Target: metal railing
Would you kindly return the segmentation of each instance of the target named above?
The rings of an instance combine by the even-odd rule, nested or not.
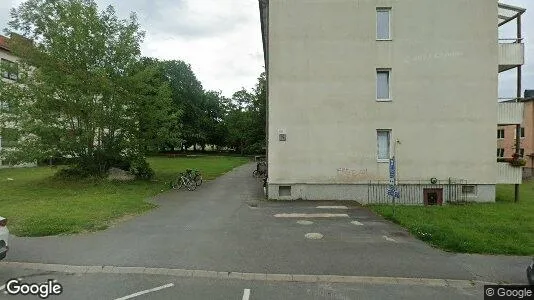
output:
[[[405,205],[424,205],[424,190],[442,190],[442,203],[463,203],[467,202],[467,195],[463,191],[463,186],[468,185],[466,180],[449,178],[448,180],[439,180],[434,184],[427,181],[412,181],[400,182],[396,185],[400,195],[400,197],[394,200],[396,204]],[[389,182],[387,181],[370,181],[368,185],[368,203],[373,204],[393,204],[393,198],[388,194]]]
[[[523,42],[523,38],[499,38],[498,41],[500,43],[511,43],[509,44],[521,43]]]

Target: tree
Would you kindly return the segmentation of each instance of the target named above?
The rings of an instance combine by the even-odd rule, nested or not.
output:
[[[233,94],[231,101],[221,102],[226,111],[225,120],[225,124],[227,128],[228,136],[227,141],[229,146],[237,149],[241,154],[250,153],[264,153],[266,145],[266,82],[265,73],[262,73],[258,79],[258,83],[252,92],[243,89]]]
[[[201,126],[203,111],[204,91],[202,85],[192,70],[190,65],[182,61],[173,60],[173,61],[163,61],[166,76],[172,91],[172,101],[183,113],[181,116],[181,142],[178,144],[168,144],[172,148],[179,147],[184,148],[205,142],[206,138],[205,132],[201,131]]]
[[[181,141],[181,126],[180,119],[182,112],[180,108],[172,102],[172,91],[170,87],[170,83],[165,73],[165,67],[164,62],[151,58],[143,58],[138,65],[139,71],[135,78],[139,79],[138,84],[133,85],[137,90],[136,94],[141,95],[138,106],[137,117],[139,121],[139,139],[145,152],[150,153],[161,151],[169,147],[169,145],[178,145]]]
[[[9,31],[11,35],[10,43],[14,53],[21,59],[21,77],[18,84],[14,85],[23,96],[17,99],[16,108],[22,139],[15,156],[21,161],[33,161],[53,156],[71,157],[76,168],[86,175],[104,174],[113,165],[138,165],[147,166],[143,156],[147,134],[154,134],[154,127],[168,118],[167,112],[155,114],[169,100],[170,92],[159,80],[154,70],[143,68],[140,62],[140,43],[144,35],[140,28],[134,13],[126,20],[118,19],[112,6],[101,12],[93,0],[28,0],[12,11]],[[141,128],[141,123],[152,128],[151,132]],[[156,119],[149,125],[146,121],[152,117]],[[148,103],[157,103],[147,111]],[[158,83],[151,89],[146,89],[154,83]],[[14,34],[19,32],[24,38]]]

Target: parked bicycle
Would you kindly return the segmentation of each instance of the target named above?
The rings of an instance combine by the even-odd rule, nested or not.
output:
[[[203,180],[201,173],[197,170],[188,169],[184,172],[180,172],[178,177],[172,184],[172,188],[175,189],[181,189],[182,187],[186,187],[189,191],[193,191],[197,189],[196,188],[202,184]]]
[[[253,176],[257,178],[261,177],[265,177],[267,174],[267,162],[263,161],[261,161],[257,163],[256,171],[255,169],[253,172]]]
[[[198,187],[198,186],[202,185],[203,181],[202,175],[201,175],[200,171],[191,169],[187,169],[186,171],[186,175],[192,180],[194,181],[196,186]]]

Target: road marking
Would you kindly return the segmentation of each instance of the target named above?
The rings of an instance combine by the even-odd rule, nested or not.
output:
[[[129,299],[143,295],[149,293],[172,287],[173,286],[174,286],[173,282],[165,285],[151,289],[146,290],[135,293],[124,297],[118,298],[115,300],[124,300]]]
[[[348,209],[348,207],[346,206],[318,206],[315,208],[320,209]]]
[[[298,224],[303,225],[311,225],[314,223],[311,221],[304,220],[301,220],[297,221]]]
[[[307,239],[318,240],[323,238],[323,235],[320,233],[309,233],[305,234],[305,236]]]
[[[346,217],[350,217],[346,214],[339,214],[321,213],[315,214],[295,213],[289,213],[285,214],[275,214],[274,217],[279,218],[329,218]]]
[[[384,235],[383,238],[388,241],[392,242],[396,242],[397,241]]]
[[[242,300],[249,300],[250,294],[250,289],[244,289],[244,291],[243,295]]]
[[[359,226],[363,226],[363,224],[361,222],[357,221],[352,221],[351,224]]]
[[[227,271],[218,271],[175,269],[166,268],[132,267],[108,266],[80,266],[51,264],[16,262],[0,262],[0,267],[47,271],[52,271],[57,273],[72,274],[141,274],[145,275],[150,274],[184,278],[213,278],[225,280],[263,281],[272,282],[295,282],[318,283],[341,283],[372,284],[418,286],[462,287],[471,288],[476,285],[496,285],[496,283],[469,279],[414,278],[392,277],[356,276],[328,275],[284,274],[246,273]],[[58,271],[60,268],[64,270],[68,268],[69,272]],[[520,285],[523,283],[509,283],[512,284]]]

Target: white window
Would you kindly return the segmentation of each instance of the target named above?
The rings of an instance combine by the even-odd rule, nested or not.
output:
[[[390,148],[391,130],[387,130],[379,129],[381,130],[377,130],[377,158],[379,162],[387,162],[390,158]]]
[[[390,24],[391,16],[391,8],[377,8],[377,40],[391,40],[391,28]]]
[[[498,129],[497,134],[497,138],[500,139],[504,139],[505,135],[505,133],[504,129]]]
[[[380,101],[390,101],[391,99],[391,86],[390,88],[391,70],[389,69],[377,69],[377,100]]]
[[[497,157],[502,158],[504,157],[504,150],[505,152],[504,148],[498,148],[497,151]]]
[[[14,80],[14,81],[18,80],[19,74],[18,67],[18,63],[2,58],[0,63],[0,67],[2,70],[2,77],[8,79]]]

